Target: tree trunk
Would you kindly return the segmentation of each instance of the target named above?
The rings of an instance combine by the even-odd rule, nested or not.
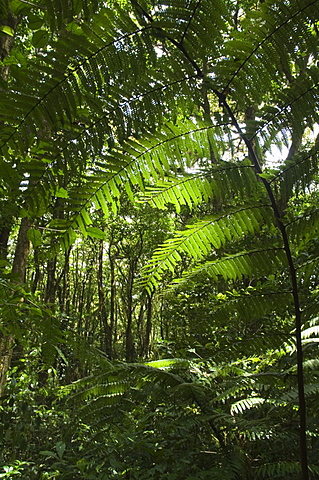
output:
[[[24,217],[21,222],[15,252],[12,269],[12,273],[17,284],[21,284],[24,283],[27,263],[30,247],[30,243],[27,236],[28,231],[31,225],[31,220],[26,217]],[[5,335],[0,338],[0,398],[3,394],[3,392],[6,381],[7,372],[10,367],[14,343],[15,343],[13,333],[8,335]]]
[[[8,226],[2,226],[1,230],[0,231],[0,259],[2,260],[6,260],[7,256],[8,242],[10,234],[11,228]]]
[[[146,329],[145,333],[144,350],[144,358],[148,358],[150,354],[150,344],[152,328],[152,295],[147,294],[147,312]]]
[[[9,9],[7,0],[4,0],[4,4],[1,9],[0,14],[1,15],[0,22],[1,25],[9,27],[15,31],[19,22],[19,18],[14,16],[12,12]],[[14,41],[14,36],[3,34],[0,37],[0,58],[2,62],[10,53],[13,47]],[[0,75],[3,80],[7,81],[9,74],[9,65],[5,65],[0,67]]]
[[[12,269],[12,273],[16,276],[17,283],[23,283],[25,278],[25,272],[29,249],[29,242],[27,238],[27,232],[31,224],[29,219],[23,217],[18,236]],[[14,335],[5,335],[0,334],[0,397],[2,396],[6,380],[7,372],[10,367],[14,342]],[[0,24],[9,27],[15,31],[19,21],[12,13],[9,9],[8,0],[5,0],[0,7]],[[12,218],[6,220],[6,224],[1,226],[0,237],[0,258],[5,260],[7,252],[7,246],[11,228]],[[9,55],[13,47],[14,41],[14,36],[3,34],[0,37],[0,57],[1,63]],[[7,81],[9,74],[9,65],[0,66],[0,75],[3,81]]]
[[[31,221],[28,217],[24,217],[21,222],[15,251],[12,269],[12,274],[16,275],[17,281],[19,283],[24,283],[25,279],[26,267],[29,253],[30,249],[30,242],[27,235],[28,231],[31,226]]]
[[[129,268],[127,281],[126,292],[126,301],[127,323],[125,335],[126,345],[126,362],[132,362],[135,358],[135,352],[134,345],[132,328],[133,318],[133,292],[134,270],[134,260],[129,261]]]
[[[45,295],[45,303],[49,303],[53,306],[55,302],[55,288],[56,282],[55,284],[56,268],[56,258],[47,261],[47,279]]]
[[[107,317],[108,316],[106,307],[103,280],[103,257],[104,247],[103,240],[101,240],[100,244],[98,260],[98,285],[99,307],[99,312],[102,326],[104,330],[105,348],[105,352],[108,358],[112,358],[112,333],[110,324]]]
[[[111,342],[110,347],[111,358],[113,358],[114,352],[113,342],[115,339],[115,331],[114,333],[116,322],[116,292],[115,269],[115,258],[111,254],[111,246],[110,244],[108,255],[109,255],[110,277],[110,305],[109,309],[110,309],[109,315],[110,315],[109,319],[110,325]]]

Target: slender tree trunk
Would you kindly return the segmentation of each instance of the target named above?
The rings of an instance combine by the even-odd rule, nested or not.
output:
[[[5,260],[7,258],[8,242],[10,234],[11,229],[10,227],[5,225],[5,226],[2,227],[0,231],[0,258],[1,260]]]
[[[45,303],[49,303],[53,306],[55,304],[56,288],[55,289],[56,284],[55,280],[56,276],[56,267],[57,261],[55,257],[54,259],[52,259],[48,260],[47,265],[47,279],[45,297]]]
[[[145,342],[144,333],[145,326],[144,325],[144,319],[146,311],[146,304],[145,306],[146,299],[146,295],[145,295],[141,297],[139,304],[139,313],[137,319],[137,327],[138,349],[138,354],[140,358],[143,358],[144,354],[144,346]]]
[[[26,217],[21,221],[13,262],[12,272],[15,276],[17,283],[23,283],[25,279],[26,266],[29,250],[29,242],[27,238],[27,232],[32,222]],[[7,372],[10,367],[14,343],[14,337],[11,333],[10,335],[0,335],[0,398],[3,394],[3,391],[6,381]],[[8,0],[2,2],[0,13],[0,24],[10,27],[14,32],[19,22],[19,18],[14,16],[9,9]],[[12,222],[12,217],[9,217],[1,227],[0,234],[0,258],[5,260],[7,253],[7,248]],[[14,36],[3,34],[0,37],[0,57],[1,63],[9,55],[13,47],[14,41]],[[7,81],[9,76],[9,65],[0,66],[0,75],[3,81]]]
[[[0,228],[0,259],[6,259],[8,242],[13,220],[12,214],[6,215],[2,213],[2,224]],[[0,25],[8,26],[14,30],[16,29],[19,19],[13,15],[8,6],[8,0],[3,0],[0,9]],[[14,44],[14,37],[3,33],[0,36],[0,59],[2,63],[10,53]],[[7,81],[9,74],[9,65],[0,66],[0,76],[2,80]]]
[[[30,218],[24,217],[21,222],[16,246],[15,251],[12,269],[12,274],[16,275],[18,283],[24,283],[25,279],[26,267],[29,253],[30,249],[30,242],[27,235],[28,231],[32,224]]]
[[[67,314],[68,315],[68,308],[70,301],[69,299],[70,291],[69,276],[70,264],[70,248],[65,254],[64,261],[64,265],[63,270],[61,275],[62,287],[60,305],[60,311]]]
[[[103,261],[104,245],[101,239],[98,258],[98,272],[97,272],[99,304],[99,313],[101,321],[101,325],[103,326],[104,332],[104,338],[105,352],[108,358],[112,358],[112,332],[111,327],[108,321],[108,315],[106,307],[104,287],[103,280]]]
[[[126,345],[126,361],[130,362],[134,361],[135,353],[132,328],[133,320],[133,292],[134,272],[134,268],[135,262],[131,259],[129,263],[129,268],[126,289],[126,309],[127,323],[125,335]]]
[[[17,284],[22,284],[25,280],[26,268],[30,247],[30,243],[27,236],[28,231],[31,225],[31,220],[26,217],[24,217],[21,222],[16,245],[12,269],[12,273]],[[6,381],[7,372],[10,367],[14,344],[15,342],[13,333],[9,335],[5,335],[0,338],[0,398],[3,394],[3,391]]]
[[[111,358],[113,358],[114,354],[115,331],[116,321],[116,288],[115,265],[115,259],[113,255],[112,257],[111,250],[111,244],[108,253],[109,258],[110,274],[110,294],[109,315],[110,329],[111,339],[110,350]]]
[[[39,263],[38,249],[36,248],[34,248],[34,258],[35,272],[31,279],[31,292],[34,294],[38,287],[41,277],[40,262]]]
[[[150,344],[152,328],[152,300],[153,294],[151,295],[147,294],[147,312],[146,329],[145,333],[144,350],[144,358],[148,358],[150,354]]]
[[[4,0],[0,13],[1,17],[0,20],[0,24],[9,27],[15,31],[19,22],[19,18],[13,15],[13,14],[9,9],[8,4],[8,0]],[[13,47],[14,43],[14,36],[3,34],[0,37],[0,58],[2,62],[10,53]],[[7,81],[9,74],[9,65],[5,65],[0,67],[0,75],[3,80]]]
[[[7,335],[0,338],[0,400],[4,393],[4,388],[6,383],[7,373],[10,367],[14,343],[14,339],[13,335]]]

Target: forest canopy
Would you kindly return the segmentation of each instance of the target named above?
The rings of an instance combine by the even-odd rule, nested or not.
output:
[[[0,0],[0,478],[87,480],[126,479],[191,480],[318,479],[319,323],[319,211],[318,206],[319,0],[109,0]]]

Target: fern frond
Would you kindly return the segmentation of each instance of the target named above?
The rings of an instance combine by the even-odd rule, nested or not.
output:
[[[74,18],[75,18],[81,13],[87,18],[98,9],[98,0],[81,0],[77,2],[68,1],[60,0],[44,0],[44,5],[46,5],[41,8],[45,8],[48,16],[48,20],[52,31],[58,30],[65,26],[65,22],[70,22]]]
[[[229,163],[223,167],[213,168],[208,172],[201,172],[186,176],[177,178],[167,178],[163,181],[158,182],[154,187],[146,187],[145,192],[140,197],[141,201],[147,201],[153,206],[160,209],[165,209],[169,203],[174,205],[178,213],[182,205],[186,205],[191,209],[204,201],[215,198],[220,202],[235,195],[239,198],[243,200],[255,190],[256,191],[258,186],[254,175],[251,166],[245,165],[234,165]]]
[[[308,212],[301,216],[296,218],[287,225],[287,231],[292,241],[297,243],[306,245],[310,240],[314,238],[317,234],[319,226],[319,209],[314,208],[312,211]]]
[[[173,238],[166,241],[154,254],[152,259],[144,269],[144,277],[141,283],[149,290],[156,288],[161,273],[168,269],[174,272],[175,266],[181,259],[181,254],[185,253],[190,256],[195,260],[199,260],[204,257],[213,250],[217,250],[228,242],[235,241],[240,239],[249,234],[258,232],[263,225],[270,225],[272,220],[272,214],[269,207],[263,205],[243,207],[237,210],[231,210],[220,216],[209,217],[198,222],[193,225],[189,225],[185,230],[177,232]]]
[[[279,292],[275,291],[269,291],[260,289],[261,291],[251,294],[248,290],[241,293],[235,292],[227,297],[220,306],[217,306],[215,311],[212,312],[212,318],[222,324],[229,321],[227,320],[235,315],[238,318],[257,318],[280,309],[283,312],[287,310],[291,303],[291,295],[289,291],[283,291]]]
[[[286,334],[281,332],[275,333],[267,332],[263,334],[256,334],[252,337],[248,336],[231,343],[228,342],[220,348],[212,348],[213,355],[215,360],[222,362],[226,355],[229,360],[235,361],[238,357],[254,355],[263,355],[272,352],[278,354],[287,351],[288,347],[291,349],[294,344],[291,334]],[[210,349],[210,344],[207,344],[206,348]],[[277,308],[274,304],[273,309]]]
[[[265,399],[261,397],[249,397],[239,400],[231,405],[231,406],[230,410],[232,414],[240,414],[247,410],[249,410],[253,408],[255,408],[261,405],[264,405],[265,401]]]
[[[73,238],[77,230],[86,235],[88,222],[83,222],[83,215],[89,216],[92,205],[97,209],[101,209],[106,217],[111,213],[116,214],[120,194],[124,187],[129,198],[133,201],[135,186],[144,192],[148,183],[156,181],[166,185],[167,181],[159,180],[164,178],[178,168],[184,169],[190,166],[199,157],[206,157],[209,153],[208,126],[200,127],[197,122],[189,120],[181,123],[173,124],[169,122],[156,135],[146,135],[140,139],[128,139],[120,145],[116,144],[109,153],[102,153],[96,158],[81,187],[77,186],[69,190],[66,207],[73,215],[61,241],[64,248],[68,248],[70,244],[69,237]],[[244,199],[258,189],[258,183],[250,166],[246,165],[227,164],[223,167],[216,167],[207,175],[211,180],[206,182],[190,178],[187,182],[180,183],[176,188],[171,184],[155,197],[153,203],[164,209],[166,201],[171,200],[177,209],[185,202],[189,204],[198,204],[201,199],[207,200],[211,193],[220,200],[235,195]],[[51,169],[47,168],[41,177],[37,187],[33,186],[25,194],[29,202],[33,205],[41,204],[42,189],[46,181],[50,182],[51,193],[58,187],[51,178]],[[219,137],[219,125],[213,129]]]
[[[225,54],[217,70],[220,77],[219,82],[227,91],[231,85],[238,96],[242,95],[246,96],[245,88],[254,89],[254,97],[258,96],[256,89],[259,84],[266,84],[270,86],[273,79],[281,74],[274,66],[286,61],[294,51],[294,45],[298,43],[300,38],[305,38],[308,45],[314,45],[315,41],[308,28],[307,21],[314,21],[318,13],[317,1],[309,0],[297,5],[292,3],[288,5],[272,5],[268,3],[256,10],[251,10],[245,17],[245,27],[250,31],[248,35],[240,30],[234,32],[233,36],[224,46]],[[229,62],[229,58],[236,59],[233,63]],[[291,28],[292,24],[296,27],[296,32]],[[292,37],[296,39],[296,43],[292,42]]]
[[[277,174],[273,181],[276,185],[279,183],[280,196],[284,202],[288,202],[292,195],[297,195],[300,191],[305,190],[313,183],[318,172],[318,150],[319,146],[317,141],[309,151],[302,152],[294,157],[293,159],[286,161]]]
[[[318,79],[314,85],[309,79],[302,93],[298,85],[295,89],[297,92],[292,89],[283,101],[278,99],[275,107],[267,106],[261,114],[264,119],[260,128],[255,133],[253,137],[258,135],[264,139],[265,145],[280,132],[283,137],[287,137],[287,131],[291,131],[290,136],[294,133],[294,135],[302,136],[306,124],[312,125],[313,123],[318,121],[317,117],[312,108],[313,102],[317,102],[319,97],[318,84]],[[314,147],[317,151],[318,146]]]
[[[286,264],[286,258],[283,249],[278,249],[266,248],[268,249],[253,250],[237,253],[233,255],[229,255],[220,259],[206,262],[188,270],[181,278],[175,279],[167,289],[169,291],[173,288],[180,287],[187,283],[190,279],[198,275],[203,275],[211,277],[215,282],[220,277],[229,282],[239,279],[243,277],[254,278],[263,277],[280,271]]]
[[[266,478],[273,479],[278,478],[278,479],[295,477],[300,474],[300,466],[298,462],[276,462],[272,463],[266,463],[254,469],[255,476],[262,479]]]

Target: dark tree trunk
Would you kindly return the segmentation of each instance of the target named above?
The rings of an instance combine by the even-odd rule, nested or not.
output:
[[[146,328],[145,335],[144,348],[143,357],[148,358],[150,354],[151,337],[152,327],[152,295],[147,294],[147,311]]]
[[[135,359],[135,350],[134,345],[132,328],[133,320],[133,292],[134,270],[134,265],[135,263],[133,259],[129,263],[129,268],[126,289],[126,307],[127,323],[125,335],[126,347],[126,361],[131,362]]]
[[[23,217],[18,236],[12,269],[12,273],[15,275],[17,283],[23,283],[25,279],[25,272],[29,249],[29,242],[27,238],[27,232],[31,224],[29,219]],[[5,335],[0,334],[0,397],[3,395],[3,391],[6,381],[7,372],[10,367],[14,342],[14,338],[13,334]],[[19,19],[13,15],[9,8],[8,0],[4,0],[0,6],[0,24],[9,27],[15,31],[19,21]],[[7,247],[11,228],[12,218],[6,219],[6,223],[1,226],[0,237],[0,259],[5,259],[7,254]],[[13,47],[14,41],[14,36],[3,34],[0,37],[0,57],[1,63],[9,55]],[[0,66],[0,76],[2,80],[7,81],[9,74],[9,65]]]
[[[26,268],[30,246],[27,234],[31,224],[31,220],[26,217],[24,217],[21,222],[16,245],[12,269],[12,273],[17,284],[22,284],[25,280]],[[3,390],[5,385],[7,372],[10,367],[14,344],[15,342],[14,337],[11,333],[10,335],[5,335],[0,338],[0,397],[3,393]]]
[[[3,226],[0,231],[0,258],[1,260],[5,260],[7,258],[8,242],[10,234],[11,228],[8,226]]]
[[[102,240],[100,244],[98,259],[98,272],[97,272],[99,303],[99,312],[101,321],[104,331],[104,336],[105,352],[108,358],[112,358],[112,332],[110,323],[108,321],[108,313],[106,307],[105,294],[103,280],[103,259],[104,245]]]
[[[8,26],[15,31],[20,19],[14,15],[9,9],[8,4],[8,0],[4,0],[0,9],[0,24],[4,26]],[[14,36],[3,34],[0,37],[0,58],[2,62],[10,53],[13,47],[14,43]],[[0,75],[3,80],[7,81],[9,74],[9,65],[5,65],[0,67]]]
[[[110,327],[111,339],[110,352],[112,356],[110,358],[114,357],[114,350],[113,343],[115,339],[116,314],[116,291],[115,268],[115,258],[111,254],[111,245],[109,251],[109,255],[110,277],[110,304],[109,308],[110,310],[109,315]]]
[[[16,246],[15,251],[12,269],[12,272],[16,277],[18,283],[24,283],[25,279],[26,269],[27,262],[30,249],[30,242],[27,235],[28,231],[31,226],[31,221],[28,217],[24,217],[21,222]]]
[[[56,284],[55,280],[56,276],[56,264],[57,262],[55,257],[54,259],[50,260],[48,260],[47,265],[47,279],[45,295],[45,303],[49,303],[53,306],[55,302]]]

